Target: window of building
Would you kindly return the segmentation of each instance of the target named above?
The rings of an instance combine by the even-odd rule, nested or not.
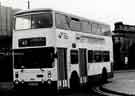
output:
[[[71,64],[78,64],[78,50],[71,50],[70,52],[70,56]]]

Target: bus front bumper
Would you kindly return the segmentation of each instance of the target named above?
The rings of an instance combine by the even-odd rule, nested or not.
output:
[[[57,81],[49,81],[41,82],[37,82],[33,81],[35,82],[14,82],[14,88],[57,88]]]

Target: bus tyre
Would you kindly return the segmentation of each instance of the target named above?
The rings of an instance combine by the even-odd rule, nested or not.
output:
[[[79,77],[76,72],[73,72],[70,79],[70,87],[72,91],[76,92],[80,90],[80,81]]]
[[[107,72],[105,68],[104,68],[102,72],[102,74],[101,79],[102,83],[106,83],[107,81]]]

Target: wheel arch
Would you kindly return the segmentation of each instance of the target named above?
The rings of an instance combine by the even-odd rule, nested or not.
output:
[[[78,76],[79,78],[79,75],[77,71],[75,70],[71,72],[70,76],[69,80],[70,79],[74,76]]]
[[[78,73],[76,72],[78,71],[72,71],[72,72],[69,79],[70,88],[73,89],[78,89],[80,86],[80,78]],[[75,86],[74,87],[74,85],[75,85]]]

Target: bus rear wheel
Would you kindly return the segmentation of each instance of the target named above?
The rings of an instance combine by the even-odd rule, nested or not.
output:
[[[101,79],[102,83],[106,83],[107,81],[107,70],[104,68],[102,72]]]

